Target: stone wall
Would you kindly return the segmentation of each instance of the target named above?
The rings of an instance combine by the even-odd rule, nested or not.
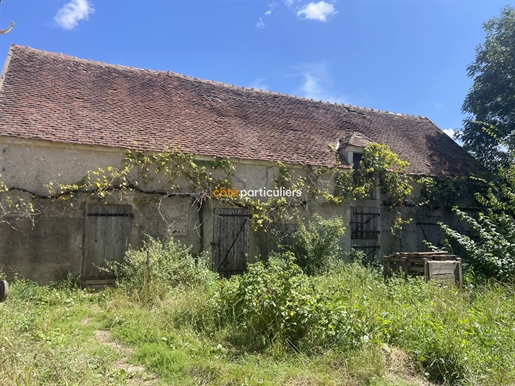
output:
[[[81,275],[84,251],[86,204],[100,202],[111,205],[132,205],[131,247],[138,247],[146,235],[163,240],[173,237],[192,247],[194,253],[204,252],[210,255],[215,247],[215,214],[217,209],[225,206],[215,200],[209,200],[200,206],[194,191],[185,191],[171,196],[133,192],[126,194],[114,194],[102,200],[83,194],[69,200],[49,199],[46,185],[51,181],[65,184],[76,183],[90,170],[95,170],[100,167],[119,166],[124,155],[123,150],[98,147],[59,144],[42,141],[31,141],[0,137],[0,160],[2,180],[14,190],[2,194],[5,203],[5,197],[18,195],[28,202],[32,202],[36,211],[32,222],[28,219],[19,220],[7,217],[8,222],[0,223],[0,270],[11,276],[15,273],[42,283],[64,278],[69,274]],[[414,219],[399,235],[392,235],[390,231],[396,213],[390,213],[382,205],[377,193],[368,200],[353,201],[345,205],[336,205],[321,201],[307,201],[301,210],[307,215],[317,213],[326,218],[340,216],[344,221],[347,231],[341,241],[342,247],[347,251],[357,242],[351,238],[352,206],[376,208],[379,214],[377,241],[369,239],[364,245],[378,245],[377,253],[379,257],[395,251],[418,251],[421,244],[421,226],[439,221],[455,224],[457,220],[449,213],[411,207],[401,208],[404,217]],[[234,161],[236,168],[232,182],[237,189],[256,189],[273,187],[273,179],[279,170],[273,163]],[[254,233],[250,227],[248,261],[266,257],[269,251],[276,247],[272,236],[262,232]],[[144,190],[163,189],[158,175],[155,180],[144,186]],[[297,173],[303,173],[303,168],[294,168]]]

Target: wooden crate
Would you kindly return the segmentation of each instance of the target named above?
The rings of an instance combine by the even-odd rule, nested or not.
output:
[[[427,280],[453,281],[462,289],[462,266],[461,259],[457,256],[445,253],[437,252],[399,252],[384,257],[384,271],[385,275],[390,275],[394,271],[403,272],[405,276],[423,276]]]
[[[425,265],[424,275],[427,281],[433,279],[438,280],[456,282],[462,289],[462,272],[461,259],[454,261],[436,261],[426,260]]]

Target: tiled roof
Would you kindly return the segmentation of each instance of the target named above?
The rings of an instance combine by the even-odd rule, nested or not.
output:
[[[451,139],[426,118],[385,112],[346,105],[321,102],[269,92],[249,89],[188,77],[174,73],[143,70],[78,59],[69,56],[13,45],[9,53],[0,85],[0,136],[5,136],[67,143],[132,149],[138,151],[158,151],[166,147],[178,147],[185,153],[250,160],[279,161],[292,164],[332,165],[335,158],[328,146],[357,132],[373,141],[388,144],[401,158],[410,161],[408,172],[431,175],[456,175],[476,173],[481,170],[477,163]]]
[[[374,141],[371,140],[371,139],[359,132],[354,132],[349,135],[340,139],[339,143],[339,147],[344,147],[348,145],[352,146],[361,147],[365,147]]]

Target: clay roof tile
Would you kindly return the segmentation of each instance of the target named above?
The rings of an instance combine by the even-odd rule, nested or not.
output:
[[[215,157],[226,156],[239,159],[257,160],[305,165],[333,165],[336,159],[328,146],[343,138],[365,146],[370,141],[388,144],[401,158],[411,162],[407,172],[430,175],[465,175],[482,172],[480,165],[456,143],[426,118],[385,112],[348,105],[320,102],[267,91],[247,89],[212,81],[207,81],[165,71],[149,71],[122,66],[116,66],[13,45],[8,55],[0,83],[0,136],[4,136],[130,149],[137,151],[157,151],[178,146],[183,152]]]

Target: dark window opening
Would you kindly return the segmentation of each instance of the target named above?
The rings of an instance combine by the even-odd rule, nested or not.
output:
[[[363,154],[359,153],[353,153],[353,167],[354,169],[358,169],[360,165],[360,162],[362,158]]]

